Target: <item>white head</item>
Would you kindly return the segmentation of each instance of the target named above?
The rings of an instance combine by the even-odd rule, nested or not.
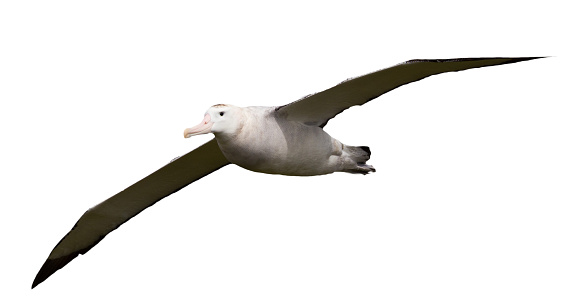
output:
[[[203,121],[196,126],[184,130],[184,137],[186,138],[197,135],[209,133],[220,134],[236,134],[243,125],[243,117],[241,108],[235,106],[224,104],[218,104],[209,108],[205,114]]]

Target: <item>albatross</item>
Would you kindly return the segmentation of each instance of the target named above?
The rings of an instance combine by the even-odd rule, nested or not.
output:
[[[514,58],[488,58],[424,59],[412,60],[362,76],[350,79],[324,91],[310,95],[284,106],[272,107],[240,107],[224,104],[213,105],[207,110],[201,123],[184,131],[185,138],[201,134],[213,133],[215,138],[173,161],[115,195],[86,211],[72,228],[53,249],[33,281],[32,288],[37,286],[80,254],[84,254],[101,241],[105,236],[142,211],[167,196],[211,173],[229,164],[234,164],[249,170],[263,173],[302,176],[322,175],[337,172],[345,172],[357,174],[367,174],[376,170],[373,166],[366,164],[371,154],[369,147],[345,145],[322,130],[329,120],[350,107],[363,104],[403,85],[420,80],[432,75],[475,68],[520,62],[544,57],[518,57]]]

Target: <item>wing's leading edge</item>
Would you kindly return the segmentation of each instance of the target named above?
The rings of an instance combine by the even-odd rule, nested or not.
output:
[[[85,212],[71,230],[55,247],[33,281],[32,289],[79,255],[87,252],[109,233],[148,207],[169,195],[230,163],[223,155],[215,139],[208,142],[185,155],[175,160],[103,202]]]
[[[458,71],[475,68],[520,62],[544,57],[522,57],[518,58],[470,58],[427,60],[411,60],[388,68],[355,78],[347,80],[329,89],[306,97],[286,105],[275,108],[277,112],[289,120],[302,122],[304,124],[323,127],[332,118],[349,107],[363,104],[383,94],[403,85],[423,79],[429,76],[447,72]]]

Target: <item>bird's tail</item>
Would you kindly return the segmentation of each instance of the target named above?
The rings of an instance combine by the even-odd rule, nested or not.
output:
[[[368,174],[370,172],[374,172],[376,171],[374,167],[365,163],[370,159],[371,152],[368,146],[350,146],[344,145],[344,150],[353,162],[351,167],[343,170],[349,173],[364,174]]]

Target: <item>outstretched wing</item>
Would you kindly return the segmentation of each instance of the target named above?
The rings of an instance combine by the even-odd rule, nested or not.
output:
[[[71,230],[55,247],[33,281],[32,288],[45,280],[55,272],[63,267],[80,254],[84,254],[97,244],[109,233],[148,207],[169,195],[230,163],[223,155],[215,138],[185,155],[180,157],[124,190],[85,212]]]
[[[544,57],[522,57],[520,58],[468,58],[433,60],[411,60],[386,69],[378,71],[359,77],[347,80],[333,87],[319,93],[308,96],[286,105],[275,108],[278,115],[285,117],[289,120],[301,122],[308,125],[324,127],[331,118],[354,105],[361,105],[383,94],[403,85],[423,79],[429,76],[447,72],[464,70],[474,68],[519,62]]]

